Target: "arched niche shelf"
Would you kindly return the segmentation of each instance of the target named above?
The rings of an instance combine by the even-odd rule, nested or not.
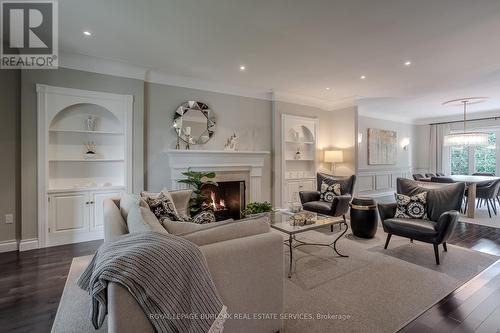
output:
[[[123,125],[122,123],[115,114],[103,106],[91,103],[78,103],[69,106],[56,113],[52,119],[49,126],[49,131],[87,131],[86,122],[89,117],[93,117],[95,125],[93,131],[100,132],[119,133],[123,132]]]
[[[51,86],[37,84],[37,136],[38,228],[37,247],[45,247],[103,238],[103,202],[106,198],[118,197],[123,193],[132,192],[132,182],[133,96]],[[89,128],[86,123],[89,116],[95,121],[94,127]]]

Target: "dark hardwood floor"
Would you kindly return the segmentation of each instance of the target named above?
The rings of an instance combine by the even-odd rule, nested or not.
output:
[[[22,252],[0,253],[0,332],[49,332],[54,319],[72,259],[76,257],[94,253],[102,241],[90,242]],[[500,332],[500,261],[442,300],[408,325],[401,332],[486,332]],[[500,229],[469,224],[459,223],[448,243],[500,256]]]
[[[71,245],[67,245],[23,252],[0,253],[0,332],[50,332],[72,259],[75,257],[87,255],[94,253],[102,242],[102,240]]]
[[[466,332],[495,333],[500,332],[500,260],[440,301],[400,331],[400,333]],[[500,229],[459,222],[448,243],[498,256],[500,256]]]

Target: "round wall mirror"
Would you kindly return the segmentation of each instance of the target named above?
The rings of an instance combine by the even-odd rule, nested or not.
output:
[[[187,143],[196,145],[208,142],[215,132],[215,119],[213,113],[206,104],[195,101],[188,101],[178,107],[174,116],[173,126],[179,138]]]

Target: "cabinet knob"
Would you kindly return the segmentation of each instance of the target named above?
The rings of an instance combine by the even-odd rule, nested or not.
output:
[[[91,201],[90,204],[94,204],[94,201]]]
[[[87,201],[86,204],[87,205],[89,205],[91,203]]]

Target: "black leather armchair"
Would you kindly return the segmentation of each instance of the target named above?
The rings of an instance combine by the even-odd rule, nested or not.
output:
[[[436,264],[439,265],[439,252],[438,245],[443,244],[444,251],[447,251],[446,242],[458,221],[460,209],[465,189],[465,183],[444,184],[442,183],[420,182],[401,178],[397,178],[397,193],[413,196],[423,192],[427,192],[427,210],[428,220],[398,218],[394,218],[397,206],[396,203],[388,204],[378,204],[378,207],[384,231],[388,234],[384,249],[387,249],[388,245],[393,234],[398,236],[433,244],[435,256]]]
[[[321,173],[317,173],[317,191],[303,191],[299,192],[301,203],[304,209],[310,211],[335,217],[341,216],[345,219],[345,214],[347,214],[355,183],[356,178],[355,175],[348,177],[337,177]],[[339,183],[341,188],[341,196],[335,196],[332,203],[326,202],[320,200],[320,187],[324,180],[327,184]]]

